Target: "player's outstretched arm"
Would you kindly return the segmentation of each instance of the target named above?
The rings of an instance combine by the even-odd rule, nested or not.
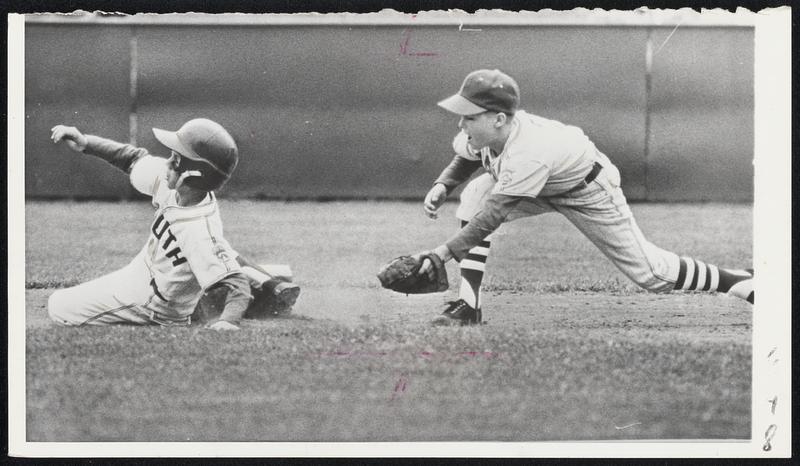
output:
[[[132,167],[136,161],[150,154],[145,149],[93,135],[84,134],[74,127],[63,125],[56,125],[51,130],[51,140],[55,143],[65,142],[72,150],[95,156],[104,160],[125,172],[130,173]]]
[[[218,320],[208,325],[208,328],[215,330],[235,330],[239,328],[239,324],[247,308],[252,300],[252,296],[250,292],[250,286],[248,278],[243,273],[236,273],[226,277],[213,286],[219,287],[226,293],[223,299],[224,307]]]
[[[87,137],[74,127],[62,125],[56,125],[51,130],[51,140],[55,143],[64,142],[73,150],[79,152],[83,152],[87,146],[88,141]]]

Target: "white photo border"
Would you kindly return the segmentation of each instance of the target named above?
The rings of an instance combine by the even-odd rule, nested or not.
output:
[[[24,15],[8,14],[8,283],[8,427],[9,455],[21,457],[415,457],[735,457],[780,458],[791,457],[791,143],[791,8],[781,7],[755,12],[737,11],[736,15],[755,15],[755,119],[754,266],[757,271],[755,285],[759,299],[753,311],[752,369],[752,435],[750,441],[709,441],[697,440],[545,442],[424,442],[390,443],[219,442],[201,443],[82,442],[78,443],[26,442],[25,290],[24,87]]]

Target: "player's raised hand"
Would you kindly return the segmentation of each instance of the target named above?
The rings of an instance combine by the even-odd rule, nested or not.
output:
[[[240,328],[236,325],[230,322],[223,320],[219,320],[206,327],[212,330],[219,331],[224,331],[239,330]]]
[[[85,149],[88,142],[86,136],[81,133],[77,128],[63,125],[56,125],[51,130],[51,138],[54,143],[57,143],[63,141],[74,151],[81,152]]]
[[[436,183],[427,194],[424,200],[423,205],[424,211],[427,216],[432,219],[436,219],[438,216],[438,210],[447,198],[447,189],[445,185],[440,183]]]

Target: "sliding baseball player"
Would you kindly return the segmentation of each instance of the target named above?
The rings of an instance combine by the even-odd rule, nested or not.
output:
[[[188,325],[199,301],[206,291],[219,293],[223,309],[209,326],[216,330],[235,330],[252,300],[251,287],[268,284],[270,291],[286,305],[291,306],[300,294],[298,285],[265,276],[259,268],[239,255],[224,238],[218,203],[214,192],[230,179],[238,163],[238,148],[230,134],[219,124],[207,119],[192,119],[175,132],[153,128],[156,139],[172,152],[169,159],[153,156],[145,149],[82,133],[74,127],[60,125],[53,127],[51,137],[54,143],[64,142],[75,151],[99,157],[129,174],[132,185],[139,191],[151,197],[155,212],[145,245],[134,259],[122,269],[74,287],[55,291],[48,299],[48,313],[55,322],[69,326],[127,324]]]

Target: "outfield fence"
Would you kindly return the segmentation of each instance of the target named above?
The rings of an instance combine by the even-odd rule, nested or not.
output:
[[[100,160],[76,157],[47,139],[54,124],[75,125],[84,131],[138,144],[163,154],[149,128],[177,129],[185,120],[203,115],[226,126],[238,142],[242,156],[238,172],[222,192],[225,196],[276,198],[420,198],[452,156],[450,143],[458,121],[434,104],[456,91],[467,72],[482,67],[499,68],[516,77],[522,88],[523,107],[533,113],[580,126],[621,169],[627,196],[633,200],[674,201],[752,201],[753,188],[753,112],[754,28],[745,15],[600,15],[584,12],[567,17],[552,13],[537,16],[495,15],[402,14],[318,16],[308,15],[28,15],[25,27],[25,129],[26,195],[30,198],[135,198],[123,175]]]

